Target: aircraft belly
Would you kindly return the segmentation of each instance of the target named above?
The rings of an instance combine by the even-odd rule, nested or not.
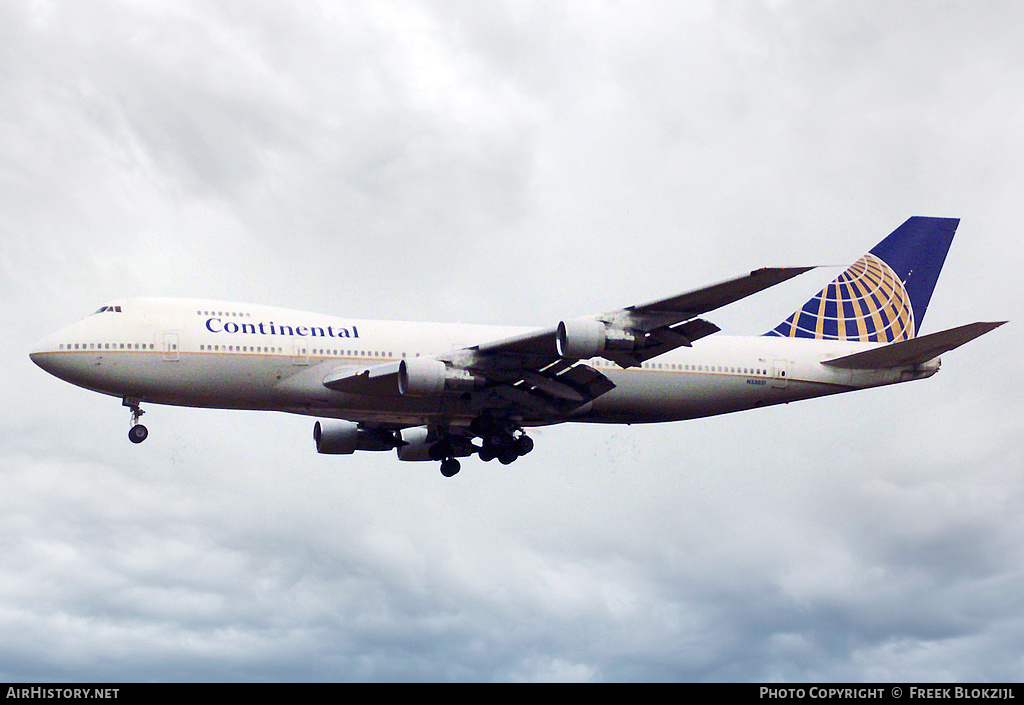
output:
[[[87,388],[116,396],[131,396],[147,402],[179,406],[282,411],[316,416],[410,424],[425,423],[450,416],[472,418],[469,402],[449,397],[416,397],[359,395],[332,391],[322,385],[328,367],[324,365],[297,365],[287,356],[232,355],[195,353],[182,355],[176,360],[164,360],[160,351],[143,353],[112,353],[90,356],[88,361],[83,354],[76,355],[73,364],[59,376]]]
[[[147,360],[127,359],[110,377],[118,389],[144,400],[172,405],[245,409],[274,408],[274,385],[277,381],[277,371],[288,359],[271,356],[261,359],[225,355],[187,354],[176,360],[165,360],[161,353],[150,353]]]
[[[56,375],[83,387],[115,396],[132,396],[149,402],[183,406],[286,411],[294,413],[368,421],[391,419],[394,423],[466,422],[479,412],[462,396],[413,397],[394,395],[362,395],[332,391],[321,383],[335,363],[295,364],[294,357],[278,355],[183,354],[169,361],[162,351],[103,351],[48,354],[48,367]],[[559,420],[640,423],[678,420],[714,415],[841,391],[839,387],[790,379],[784,388],[778,388],[773,378],[714,372],[693,373],[674,370],[609,370],[607,374],[617,386],[594,400],[589,411],[562,419],[524,415],[524,422],[546,424]],[[831,375],[850,375],[849,371],[824,370]]]
[[[737,374],[724,374],[653,371],[639,371],[610,375],[617,387],[596,400],[586,420],[606,420],[612,422],[640,423],[679,420],[719,414],[755,407],[766,403],[769,386],[766,380]]]

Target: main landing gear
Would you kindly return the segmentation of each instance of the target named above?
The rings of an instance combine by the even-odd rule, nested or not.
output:
[[[446,477],[452,477],[460,471],[461,464],[458,458],[476,453],[482,461],[487,462],[496,459],[505,466],[534,450],[534,442],[519,425],[507,419],[498,418],[487,414],[478,417],[471,422],[469,429],[471,433],[483,441],[478,447],[463,435],[444,435],[430,447],[428,453],[431,460],[440,461],[440,473]]]
[[[507,465],[532,451],[534,446],[533,440],[524,434],[516,435],[506,432],[496,432],[483,437],[483,445],[477,454],[485,463],[497,458],[502,465]]]
[[[442,460],[440,467],[441,474],[445,477],[451,477],[459,472],[461,468],[461,464],[459,460],[453,457]]]
[[[447,436],[430,447],[429,452],[431,459],[441,461],[440,470],[444,477],[452,477],[460,471],[461,467],[460,461],[455,457],[457,452],[452,437]],[[462,455],[468,454],[466,449],[462,449]]]
[[[478,452],[480,459],[486,462],[496,459],[505,466],[534,450],[534,442],[519,426],[508,420],[498,419],[488,415],[483,415],[473,420],[470,426],[470,430],[482,439],[482,445]]]
[[[148,436],[148,429],[138,421],[145,412],[141,409],[139,400],[131,397],[125,397],[123,400],[123,406],[129,407],[132,413],[130,429],[128,435],[130,442],[137,444],[142,443]]]

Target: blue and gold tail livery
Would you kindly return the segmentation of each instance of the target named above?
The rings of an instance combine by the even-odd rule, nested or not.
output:
[[[912,217],[783,322],[766,334],[770,336],[884,342],[907,340],[916,336],[959,221],[949,218]]]

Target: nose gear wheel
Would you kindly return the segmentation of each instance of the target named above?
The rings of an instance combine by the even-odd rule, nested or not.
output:
[[[148,429],[138,421],[145,412],[141,409],[139,400],[131,397],[125,397],[123,400],[123,406],[131,408],[131,422],[128,434],[129,439],[132,443],[137,444],[141,443],[148,438]]]

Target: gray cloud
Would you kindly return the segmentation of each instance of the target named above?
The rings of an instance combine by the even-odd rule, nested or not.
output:
[[[545,428],[534,453],[510,468],[472,464],[446,483],[431,465],[400,464],[391,456],[317,457],[306,418],[149,407],[151,438],[142,448],[124,442],[127,414],[118,402],[69,387],[32,367],[26,354],[35,340],[119,295],[148,294],[251,300],[361,317],[548,325],[562,317],[619,307],[772,264],[847,264],[912,214],[963,218],[924,326],[931,331],[979,319],[1014,318],[1024,307],[1010,275],[1020,270],[1022,75],[1019,8],[1011,3],[645,3],[624,8],[610,3],[181,3],[165,7],[102,1],[80,6],[9,1],[0,7],[0,309],[9,401],[0,412],[0,678],[11,680],[1020,680],[1022,384],[1015,322],[945,357],[942,373],[925,382],[677,425]],[[760,333],[788,314],[835,271],[824,269],[715,314],[727,332]]]

